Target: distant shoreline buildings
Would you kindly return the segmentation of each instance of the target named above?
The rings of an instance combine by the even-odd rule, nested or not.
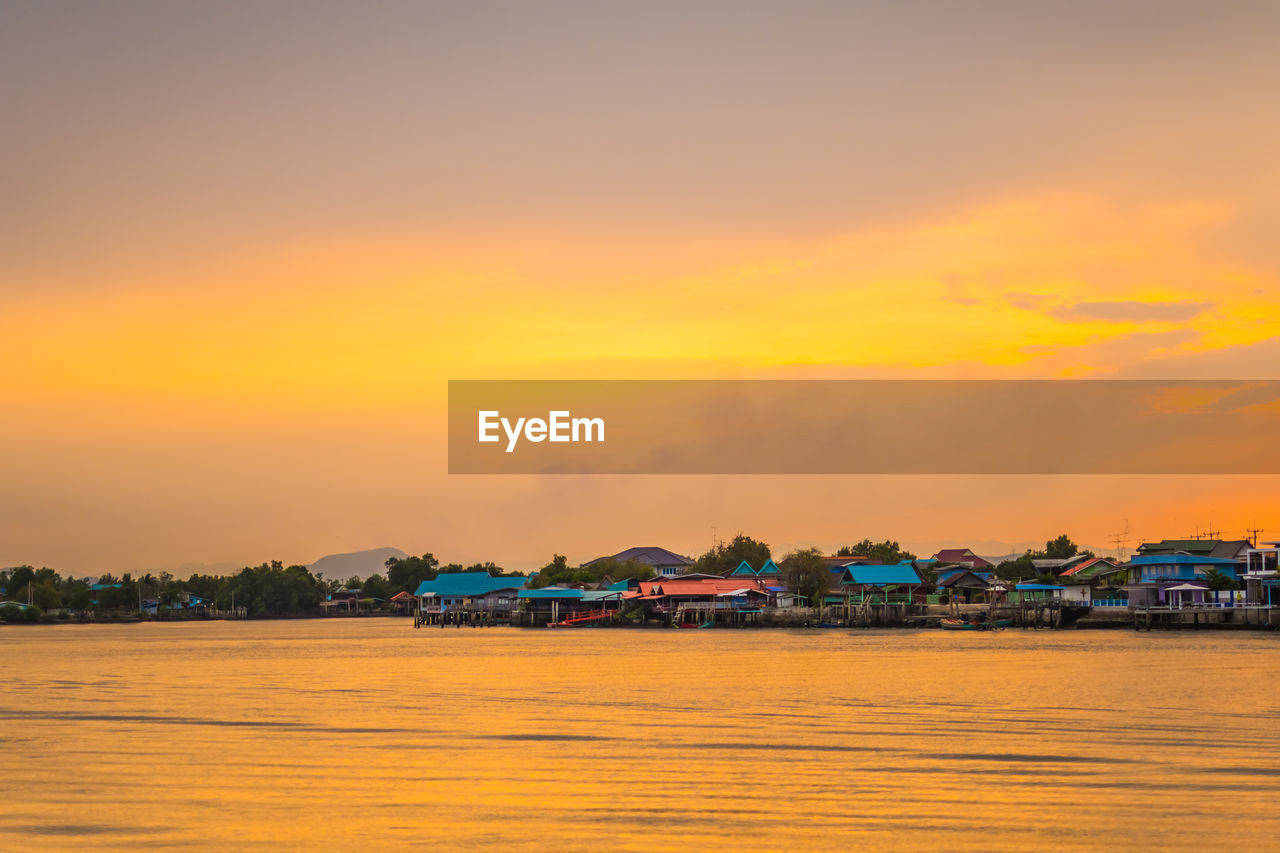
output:
[[[20,567],[0,572],[0,621],[82,621],[306,615],[412,615],[418,625],[454,624],[577,625],[616,623],[711,627],[716,625],[925,624],[963,612],[1038,609],[1037,624],[1045,622],[1044,609],[1054,610],[1052,624],[1125,621],[1137,612],[1205,613],[1208,623],[1229,623],[1246,610],[1280,611],[1280,542],[1209,539],[1166,539],[1142,543],[1131,558],[1123,561],[1080,551],[1065,536],[1047,543],[1045,552],[1031,552],[996,564],[967,547],[945,548],[924,559],[901,551],[894,542],[864,542],[835,556],[800,550],[774,562],[766,545],[741,535],[696,560],[659,546],[636,546],[571,567],[563,558],[532,574],[506,573],[493,564],[440,567],[431,555],[387,559],[387,576],[326,582],[302,566],[265,565],[225,577],[102,577],[92,582],[63,579],[51,570]]]

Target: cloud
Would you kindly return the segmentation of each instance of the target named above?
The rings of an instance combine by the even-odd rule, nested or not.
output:
[[[1211,379],[1280,379],[1280,336],[1250,344],[1208,349],[1168,353],[1164,358],[1146,360],[1121,369],[1116,372],[1126,378]]]
[[[1011,292],[1003,294],[1003,298],[1011,306],[1022,310],[1052,313],[1045,305],[1055,298],[1048,295],[1025,292]]]
[[[1052,308],[1045,311],[1051,316],[1068,322],[1097,320],[1119,323],[1149,322],[1179,323],[1188,321],[1215,306],[1210,302],[1146,302],[1134,300],[1120,301],[1104,301],[1078,302],[1071,305]],[[1035,308],[1034,303],[1017,303],[1010,301],[1019,307]]]

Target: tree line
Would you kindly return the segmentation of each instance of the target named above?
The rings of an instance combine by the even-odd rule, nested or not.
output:
[[[182,580],[167,572],[104,574],[93,581],[58,574],[54,569],[26,565],[0,571],[0,621],[36,621],[49,611],[112,612],[141,610],[144,602],[154,602],[158,612],[178,610],[194,595],[218,610],[244,609],[250,617],[318,614],[322,602],[338,591],[360,589],[362,600],[388,600],[400,591],[414,592],[421,581],[433,579],[440,573],[484,570],[494,576],[525,577],[520,573],[508,573],[491,562],[465,566],[453,563],[441,566],[431,553],[422,556],[387,560],[385,574],[375,574],[363,580],[354,576],[344,581],[312,573],[307,566],[273,561],[246,567],[231,575],[194,574]]]

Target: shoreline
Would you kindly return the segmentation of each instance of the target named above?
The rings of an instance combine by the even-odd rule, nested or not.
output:
[[[296,614],[248,617],[196,616],[153,618],[42,619],[30,622],[0,622],[0,628],[13,627],[116,625],[314,621],[347,621],[373,619],[403,619],[413,628],[411,615],[392,613],[370,613],[357,615]],[[1063,625],[1011,626],[982,630],[987,631],[1047,631],[1056,632],[1133,631],[1138,633],[1188,631],[1280,632],[1280,618],[1267,622],[1206,622],[1165,625],[1153,628],[1135,628],[1135,616],[1129,612],[1122,618],[1103,618],[1095,616],[1081,616]],[[872,625],[818,624],[808,622],[771,622],[712,626],[705,630],[759,631],[776,630],[850,631],[940,631],[939,616],[920,616],[903,623]],[[623,630],[662,631],[679,630],[673,625],[658,623],[610,623],[567,629],[573,630]],[[515,628],[524,631],[542,631],[553,626],[508,624],[437,625],[423,626],[427,631],[440,630],[448,631],[484,628]],[[556,633],[564,633],[566,629],[561,626]]]

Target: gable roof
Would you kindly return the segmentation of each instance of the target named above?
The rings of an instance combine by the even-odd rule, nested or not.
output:
[[[504,589],[518,589],[524,586],[526,579],[521,577],[492,577],[486,572],[441,573],[433,580],[422,581],[415,592],[418,597],[431,592],[441,596],[479,596]]]
[[[980,589],[985,589],[991,586],[988,581],[972,571],[966,570],[953,574],[938,583],[939,587],[955,588],[953,587]]]
[[[1135,565],[1200,565],[1223,566],[1237,566],[1241,563],[1233,559],[1182,553],[1172,553],[1170,554],[1149,554],[1134,556],[1130,562]]]
[[[973,568],[989,568],[993,565],[967,548],[940,549],[932,557],[941,562],[945,562],[969,565]]]
[[[771,575],[776,575],[781,574],[781,570],[773,560],[769,558],[759,570],[757,574],[762,576]]]
[[[655,546],[637,546],[625,550],[613,555],[594,559],[584,564],[589,566],[606,559],[613,559],[619,562],[623,562],[633,559],[654,567],[686,566],[693,565],[693,560],[663,548]]]
[[[1096,559],[1083,554],[1078,554],[1071,557],[1065,558],[1036,558],[1031,561],[1033,566],[1038,569],[1044,569],[1061,570],[1065,567],[1069,567],[1076,563]]]
[[[1222,558],[1235,558],[1250,547],[1249,540],[1189,539],[1164,540],[1142,543],[1137,550],[1140,555],[1171,554],[1181,552],[1202,556],[1208,556]]]
[[[896,584],[917,585],[922,583],[920,576],[914,567],[907,565],[856,565],[847,567],[842,578],[842,583],[861,585],[874,585],[879,586]]]
[[[1059,577],[1070,577],[1084,574],[1098,574],[1113,570],[1118,570],[1118,566],[1108,558],[1095,557],[1069,567],[1060,573]]]
[[[758,572],[744,559],[737,567],[730,572],[730,576],[755,576]]]

